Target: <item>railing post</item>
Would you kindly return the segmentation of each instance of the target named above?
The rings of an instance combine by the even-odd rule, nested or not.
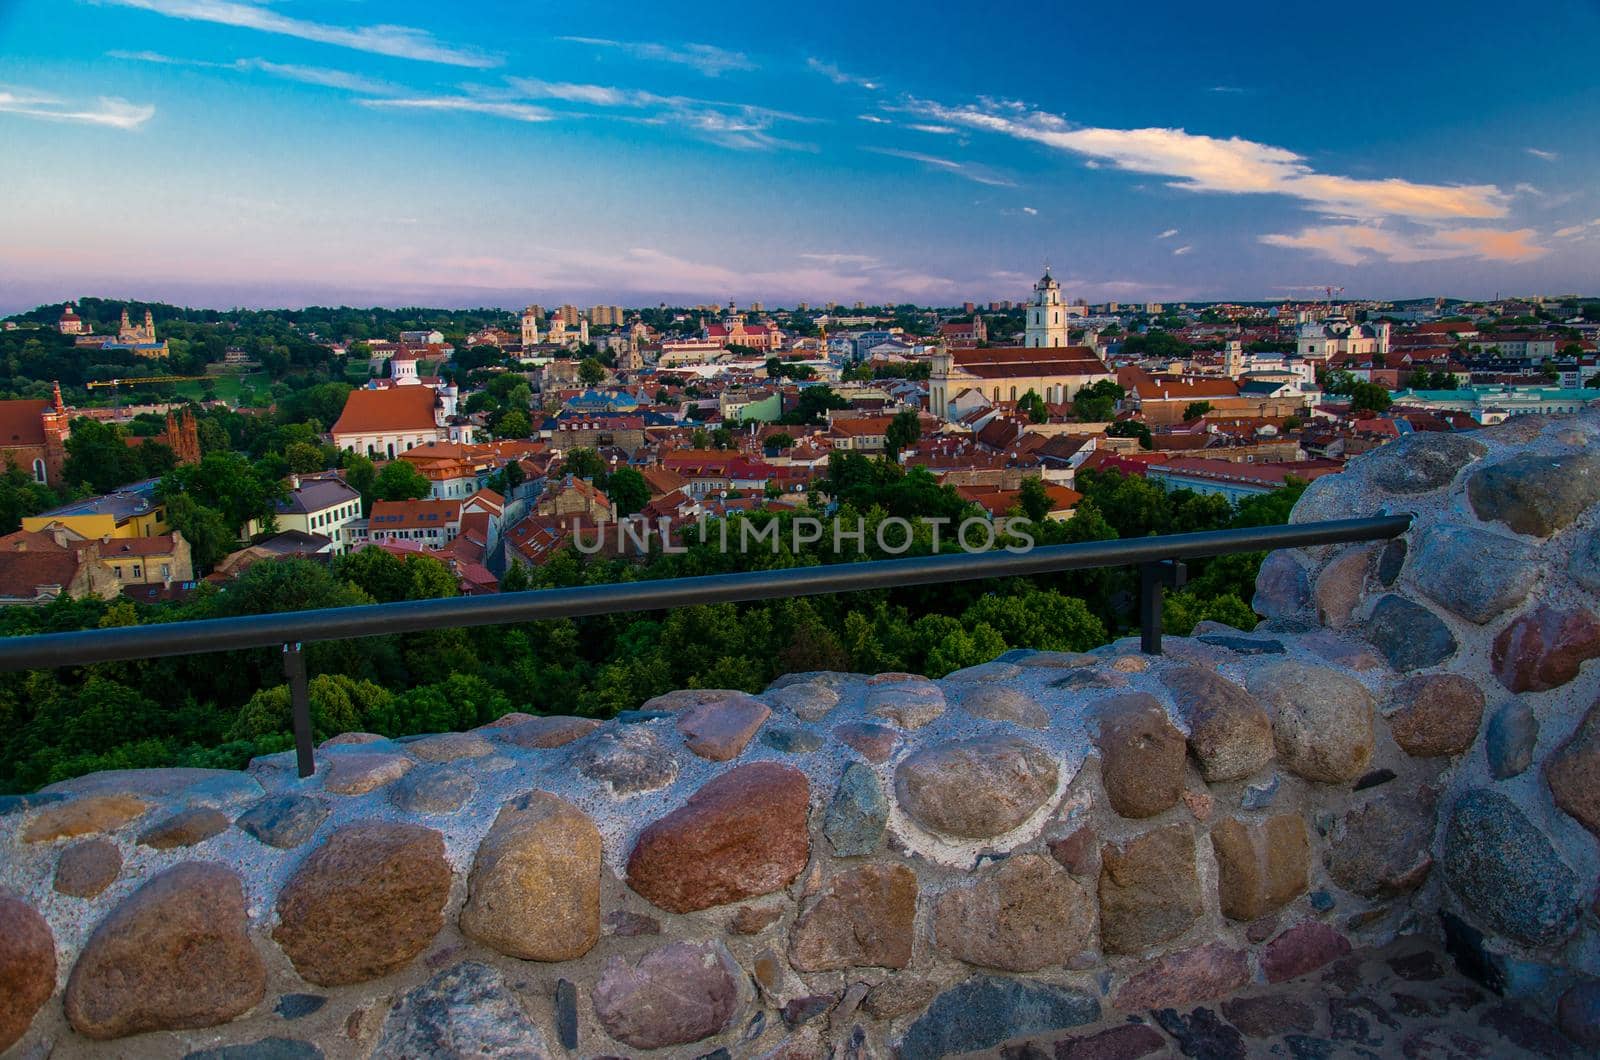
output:
[[[290,642],[283,645],[284,669],[291,693],[293,727],[295,739],[298,774],[301,778],[310,777],[314,772],[313,739],[306,668],[301,642]]]
[[[1140,564],[1140,606],[1141,650],[1147,654],[1162,654],[1162,613],[1164,588],[1170,586],[1175,588],[1183,585],[1186,580],[1186,568],[1183,562],[1174,559]]]

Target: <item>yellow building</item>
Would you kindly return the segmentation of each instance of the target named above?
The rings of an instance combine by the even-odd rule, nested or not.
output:
[[[101,565],[111,573],[120,586],[156,585],[167,586],[177,583],[192,582],[194,577],[190,546],[181,533],[174,532],[149,537],[101,540],[98,551]]]
[[[152,496],[159,480],[151,479],[111,493],[76,501],[22,520],[22,529],[29,532],[46,533],[57,527],[69,530],[81,539],[102,539],[145,538],[170,533],[164,506]]]

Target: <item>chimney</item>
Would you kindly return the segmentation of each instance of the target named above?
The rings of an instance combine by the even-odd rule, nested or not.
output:
[[[301,484],[300,478],[298,474],[292,474],[290,477],[290,483],[291,491],[299,491]]]

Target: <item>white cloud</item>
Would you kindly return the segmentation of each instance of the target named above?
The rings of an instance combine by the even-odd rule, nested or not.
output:
[[[745,54],[702,43],[687,43],[679,45],[670,45],[654,42],[626,41],[580,36],[565,36],[558,39],[568,42],[615,50],[640,59],[688,66],[709,77],[715,77],[729,71],[745,71],[757,69],[756,65]]]
[[[927,124],[910,124],[906,128],[925,133],[935,135],[954,135],[958,133],[958,130],[950,126]]]
[[[797,256],[803,260],[812,261],[827,265],[853,265],[864,268],[876,266],[880,263],[879,259],[869,255],[849,253],[801,253]]]
[[[241,69],[256,70],[278,78],[324,87],[341,89],[356,93],[379,95],[399,91],[393,85],[355,73],[335,69],[276,63],[262,59],[239,60],[235,65]]]
[[[530,104],[507,101],[488,100],[464,96],[439,96],[384,99],[363,99],[359,101],[362,105],[375,108],[472,113],[531,123],[554,121],[557,116],[548,110]]]
[[[1504,230],[1480,228],[1442,229],[1413,233],[1402,233],[1373,224],[1369,225],[1329,225],[1308,227],[1295,234],[1270,234],[1260,237],[1260,241],[1268,245],[1309,251],[1342,265],[1355,266],[1376,259],[1397,263],[1410,263],[1459,258],[1469,258],[1508,263],[1523,263],[1543,256],[1548,250],[1534,242],[1535,234],[1532,229]]]
[[[1240,87],[1224,85],[1217,85],[1212,87],[1208,90],[1213,93],[1226,94],[1243,94],[1246,90]]]
[[[1552,162],[1557,161],[1560,157],[1558,152],[1532,147],[1526,147],[1526,152],[1531,155],[1542,160]]]
[[[1179,229],[1174,228],[1170,228],[1160,233],[1156,236],[1156,239],[1161,240],[1169,239],[1179,233]]]
[[[654,125],[679,127],[704,140],[736,150],[813,149],[811,145],[780,138],[771,132],[780,123],[811,123],[816,119],[753,105],[681,96],[664,96],[645,91],[600,85],[564,82],[549,82],[528,78],[508,78],[505,98],[571,103],[611,110],[638,112],[626,119]],[[501,98],[501,94],[487,92],[491,98]],[[582,117],[584,112],[561,112]]]
[[[338,69],[278,63],[258,58],[244,58],[229,62],[179,58],[151,51],[126,51],[114,50],[106,53],[113,58],[165,65],[244,72],[258,72],[282,79],[369,95],[397,94],[401,90],[391,84],[355,73]]]
[[[857,116],[859,120],[873,124],[880,124],[884,125],[893,124],[890,120],[877,115],[867,114],[862,114]]]
[[[1174,249],[1171,253],[1175,256],[1180,256],[1189,254],[1193,248],[1191,245],[1184,245]]]
[[[1024,206],[1022,209],[1024,213],[1032,216],[1038,214],[1038,209],[1028,206]]]
[[[996,174],[984,167],[900,149],[879,147],[862,147],[869,152],[914,161],[934,169],[953,173],[980,184],[1003,187],[1017,187],[1017,183],[1009,178]]]
[[[1172,186],[1190,191],[1235,194],[1276,194],[1292,197],[1320,212],[1367,219],[1389,216],[1431,221],[1498,218],[1507,214],[1507,196],[1494,185],[1423,184],[1401,179],[1360,179],[1316,172],[1301,155],[1287,149],[1235,137],[1223,139],[1172,128],[1114,129],[1077,126],[1056,115],[1033,110],[1020,103],[986,100],[971,105],[949,106],[922,100],[908,100],[903,108],[922,117],[1041,144],[1116,166],[1126,171],[1171,177]]]
[[[845,72],[833,63],[813,57],[809,57],[806,64],[809,69],[825,77],[837,85],[859,87],[874,91],[881,89],[882,84],[874,79],[853,75]]]
[[[9,113],[49,121],[98,126],[128,131],[138,129],[153,117],[156,112],[154,105],[133,103],[117,97],[100,97],[94,106],[68,102],[51,96],[38,94],[20,94],[0,89],[0,113]]]
[[[487,68],[499,65],[499,60],[472,49],[460,48],[440,42],[424,30],[397,25],[337,26],[290,17],[262,5],[241,0],[95,0],[95,2],[135,8],[179,19],[207,22],[270,33],[387,56],[470,68]]]

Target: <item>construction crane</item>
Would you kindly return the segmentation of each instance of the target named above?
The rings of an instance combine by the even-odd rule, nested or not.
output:
[[[163,375],[159,376],[136,377],[91,381],[85,384],[87,388],[92,389],[109,387],[113,389],[114,414],[120,414],[120,391],[123,385],[132,386],[148,384],[169,383],[204,380],[213,377],[205,376]]]

